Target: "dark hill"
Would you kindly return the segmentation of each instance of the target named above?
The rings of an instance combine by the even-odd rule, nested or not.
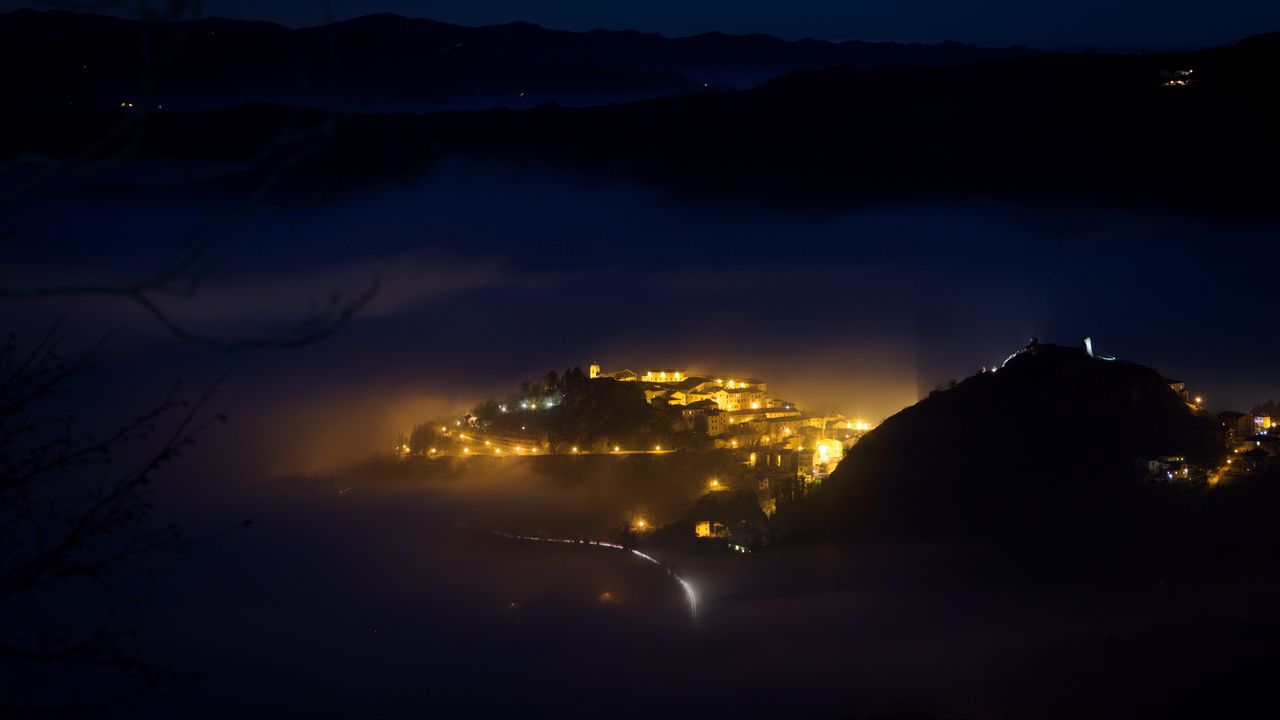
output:
[[[1091,535],[1127,527],[1159,533],[1148,523],[1156,507],[1142,507],[1145,484],[1136,459],[1179,454],[1194,462],[1213,463],[1222,456],[1222,444],[1207,413],[1192,411],[1156,370],[1132,363],[1099,359],[1071,347],[1032,344],[1015,354],[998,371],[976,374],[948,390],[941,390],[885,421],[853,448],[821,490],[811,497],[812,522],[837,535],[925,538],[959,536],[975,539],[1016,539],[1034,545],[1037,538],[1074,544]]]
[[[442,107],[531,106],[550,101],[577,104],[669,95],[724,83],[747,87],[791,70],[839,65],[866,67],[894,63],[944,65],[1027,55],[1030,49],[986,49],[955,43],[932,45],[848,42],[786,41],[764,35],[738,36],[715,34],[673,39],[654,34],[602,31],[584,33],[550,30],[526,22],[475,28],[382,13],[311,28],[293,29],[274,24],[212,18],[186,22],[137,21],[87,14],[22,10],[0,15],[0,82],[6,89],[0,107],[33,109],[117,106],[122,100],[179,110],[219,107],[253,101],[370,111],[438,109]]]
[[[1280,73],[1280,38],[1261,36],[1230,47],[1183,53],[1136,55],[1048,55],[951,67],[892,66],[867,70],[845,67],[797,71],[746,92],[712,92],[627,105],[465,118],[468,125],[455,135],[451,118],[438,118],[437,128],[469,150],[504,155],[517,152],[590,169],[622,169],[686,195],[827,208],[846,208],[885,200],[964,200],[1014,197],[1021,201],[1096,202],[1214,212],[1275,212],[1275,173],[1280,157],[1271,129],[1280,123],[1280,103],[1266,90]],[[1168,86],[1172,72],[1193,70],[1189,85]]]
[[[513,161],[545,162],[592,177],[624,177],[660,185],[684,199],[763,203],[837,211],[889,201],[1013,200],[1025,204],[1092,204],[1130,209],[1173,209],[1181,213],[1275,215],[1280,148],[1273,129],[1280,125],[1280,102],[1270,89],[1280,74],[1280,37],[1273,34],[1217,49],[1183,53],[1128,55],[1043,55],[947,67],[893,66],[865,70],[849,67],[797,71],[751,90],[702,92],[615,105],[441,112],[424,115],[327,112],[261,104],[203,112],[68,108],[6,112],[7,133],[0,136],[0,161],[35,153],[77,158],[86,148],[172,158],[253,163],[231,181],[253,188],[287,158],[290,181],[323,197],[371,184],[413,178],[444,154],[457,153]],[[50,91],[24,71],[20,51],[0,71],[16,74],[14,98]],[[136,150],[122,126],[144,127]],[[352,22],[354,28],[397,20],[372,18]],[[416,93],[429,86],[429,72],[412,85]],[[1189,69],[1189,84],[1169,85]],[[9,51],[0,31],[0,56]]]
[[[497,52],[498,42],[478,47],[464,39],[480,30],[390,16],[375,16],[313,28],[293,29],[273,24],[213,18],[187,22],[135,21],[79,13],[19,11],[0,16],[0,80],[6,88],[0,107],[32,109],[113,107],[124,101],[171,109],[202,109],[233,106],[245,102],[266,102],[362,111],[420,111],[450,107],[529,106],[551,100],[568,103],[657,96],[683,92],[702,86],[667,69],[637,70],[590,62],[560,62]]]

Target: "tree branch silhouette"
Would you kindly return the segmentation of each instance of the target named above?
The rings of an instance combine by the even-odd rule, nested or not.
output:
[[[87,589],[128,596],[128,575],[154,576],[158,560],[223,534],[193,539],[153,516],[152,485],[157,476],[180,459],[202,433],[226,419],[206,408],[221,380],[190,401],[180,384],[140,414],[96,435],[79,430],[74,396],[106,338],[72,361],[61,356],[69,336],[58,322],[27,351],[11,336],[0,347],[0,716],[87,714],[116,708],[184,675],[147,660],[136,631],[115,619],[110,607],[67,609]],[[300,348],[334,335],[366,309],[380,289],[377,278],[358,291],[334,291],[284,332],[217,338],[177,319],[172,301],[196,297],[209,283],[228,234],[262,205],[287,174],[331,141],[343,116],[332,105],[319,119],[281,133],[246,151],[238,163],[263,173],[239,207],[204,212],[159,260],[156,271],[117,282],[0,285],[0,300],[114,300],[133,306],[175,339],[221,353]],[[0,207],[63,177],[91,175],[125,165],[142,152],[162,70],[173,61],[203,8],[198,1],[83,0],[45,3],[48,7],[84,11],[131,11],[137,18],[158,21],[138,30],[142,64],[136,106],[95,136],[60,156],[25,149],[1,164]],[[6,226],[0,238],[12,242],[19,230]],[[331,43],[329,62],[338,67],[337,46]],[[328,3],[321,1],[324,18],[334,20]]]
[[[117,580],[125,573],[155,574],[146,559],[184,551],[186,540],[175,525],[154,525],[151,485],[156,475],[179,459],[209,427],[226,419],[206,409],[220,382],[214,383],[193,401],[185,400],[178,385],[152,407],[97,438],[75,430],[75,414],[65,409],[75,380],[90,370],[97,347],[69,362],[59,354],[65,335],[57,325],[29,350],[22,353],[12,335],[0,350],[0,615],[8,619],[0,624],[0,713],[61,713],[107,707],[179,673],[147,661],[139,649],[135,632],[116,628],[108,616],[102,624],[61,621],[57,606],[49,607],[51,597],[74,597],[90,587],[117,594]],[[63,698],[50,678],[59,673],[108,675],[112,692],[91,702]]]
[[[320,310],[300,320],[292,330],[277,336],[218,339],[179,323],[165,303],[168,298],[191,298],[217,265],[211,255],[234,224],[252,213],[288,171],[309,157],[334,136],[342,115],[330,109],[318,124],[298,131],[282,133],[249,155],[244,163],[253,167],[287,152],[260,181],[243,206],[230,213],[205,215],[169,252],[155,276],[120,284],[89,284],[19,287],[0,286],[0,299],[79,298],[114,298],[134,304],[175,338],[219,352],[291,349],[318,342],[338,332],[372,301],[381,287],[377,277],[364,289],[355,293],[332,292]],[[140,32],[144,65],[142,75],[143,103],[96,141],[65,159],[26,153],[0,166],[0,176],[29,164],[43,169],[17,185],[8,200],[63,172],[101,171],[131,159],[139,149],[159,71],[172,60],[184,36],[190,32],[190,21],[200,16],[202,3],[190,0],[172,0],[158,4],[120,0],[101,0],[86,2],[48,2],[51,7],[80,10],[132,10],[139,18],[168,21],[174,29],[167,51],[153,61],[147,32]],[[127,134],[125,145],[103,157],[97,156]],[[329,2],[320,2],[322,13],[329,21],[334,18]],[[336,69],[339,59],[331,42],[330,62]],[[11,240],[16,231],[10,228],[5,237]]]

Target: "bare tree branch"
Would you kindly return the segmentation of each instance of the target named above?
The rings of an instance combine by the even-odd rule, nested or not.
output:
[[[180,340],[223,352],[259,349],[291,349],[317,342],[337,332],[372,300],[381,285],[376,279],[365,290],[344,301],[330,302],[330,313],[305,318],[297,330],[275,337],[217,339],[185,327],[163,303],[163,296],[189,298],[197,292],[215,266],[210,255],[233,226],[251,214],[289,171],[313,154],[334,136],[342,115],[331,109],[319,124],[304,130],[281,134],[249,156],[245,163],[256,166],[292,147],[292,151],[269,170],[241,208],[231,213],[207,214],[169,251],[156,275],[129,283],[23,287],[0,287],[0,300],[67,297],[98,297],[122,299],[132,303]],[[159,71],[171,62],[190,27],[189,20],[199,17],[203,4],[186,0],[172,0],[160,4],[103,0],[99,2],[57,2],[48,5],[79,10],[133,10],[137,17],[169,21],[175,29],[168,50],[153,62],[146,31],[139,31],[144,63],[142,102],[102,137],[66,159],[26,153],[0,166],[0,175],[28,165],[41,169],[17,185],[8,200],[64,172],[89,173],[116,166],[135,156],[140,147]],[[97,156],[127,136],[124,146],[103,157]],[[338,62],[336,45],[331,41],[330,61],[336,69]],[[330,4],[320,3],[325,18],[334,18]]]
[[[24,353],[11,337],[0,352],[0,669],[0,677],[26,678],[18,688],[0,681],[0,711],[59,712],[106,707],[150,686],[171,672],[145,661],[131,632],[115,630],[109,621],[100,626],[55,620],[41,599],[53,591],[91,588],[118,593],[116,580],[126,573],[155,574],[145,559],[182,552],[187,543],[175,526],[153,527],[150,484],[157,474],[178,459],[205,430],[225,419],[206,410],[221,381],[215,382],[192,403],[182,398],[179,386],[150,408],[100,438],[76,433],[64,409],[72,380],[92,368],[93,351],[67,363],[58,352],[65,333],[55,326]],[[111,697],[69,702],[27,695],[54,671],[79,673],[104,672],[121,676]]]
[[[91,713],[114,708],[182,675],[146,661],[135,632],[119,628],[110,613],[94,622],[81,611],[63,618],[44,601],[96,590],[116,596],[128,595],[127,575],[157,573],[156,560],[223,536],[227,530],[191,540],[172,526],[157,526],[152,516],[152,482],[213,425],[225,420],[206,408],[218,382],[190,402],[179,385],[141,413],[98,435],[82,432],[71,398],[80,376],[92,369],[100,344],[70,361],[61,355],[68,332],[57,322],[25,352],[11,336],[0,347],[0,715],[57,715]],[[94,281],[62,285],[0,286],[0,300],[116,299],[141,311],[176,339],[218,352],[296,348],[315,343],[339,331],[370,304],[380,287],[376,279],[362,292],[334,292],[292,328],[274,335],[219,339],[177,320],[172,301],[196,297],[219,266],[226,237],[264,204],[288,173],[331,141],[343,120],[334,95],[320,121],[276,135],[261,147],[249,148],[240,163],[263,173],[241,207],[204,212],[159,260],[156,271],[120,281]],[[193,0],[86,0],[45,3],[52,7],[88,11],[131,11],[138,18],[169,23],[138,25],[142,70],[135,107],[62,158],[33,151],[19,153],[0,166],[6,185],[0,206],[61,178],[74,178],[123,166],[143,153],[162,70],[174,61],[203,6]],[[57,684],[68,672],[73,678],[96,673],[110,681],[83,690],[73,679]],[[337,78],[338,44],[331,34],[330,59]],[[330,3],[320,0],[324,18],[334,20]],[[0,237],[9,242],[19,233],[9,226]]]

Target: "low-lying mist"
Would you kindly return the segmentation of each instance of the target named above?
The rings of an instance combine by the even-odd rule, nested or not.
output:
[[[381,280],[375,300],[334,336],[299,350],[228,355],[178,341],[126,298],[95,298],[7,304],[9,324],[29,338],[59,318],[82,346],[115,331],[100,358],[94,407],[124,408],[180,380],[198,388],[228,373],[214,404],[231,416],[221,454],[242,456],[250,474],[322,473],[382,451],[413,425],[509,392],[523,379],[599,360],[606,369],[676,367],[765,377],[772,393],[810,408],[878,421],[911,403],[934,386],[996,364],[1032,335],[1069,344],[1089,334],[1100,351],[1148,363],[1197,387],[1213,407],[1244,408],[1278,391],[1264,359],[1275,352],[1266,336],[1251,353],[1220,354],[1221,342],[1263,322],[1261,306],[1244,305],[1210,325],[1189,322],[1202,295],[1233,293],[1237,257],[1206,251],[1205,236],[1252,249],[1258,263],[1273,254],[1264,227],[1080,209],[1023,209],[1000,206],[893,206],[837,215],[787,213],[763,208],[698,205],[628,183],[591,182],[538,167],[451,159],[410,185],[360,191],[322,204],[256,205],[210,186],[117,181],[37,192],[9,216],[16,253],[3,272],[5,281],[37,286],[143,277],[195,228],[211,228],[220,261],[191,298],[166,299],[172,315],[187,327],[217,341],[263,336],[289,329],[337,290],[349,298]],[[1195,269],[1197,293],[1169,280]]]
[[[591,515],[618,490],[617,477],[560,483],[529,468],[493,472],[475,468],[414,483],[385,478],[351,487],[313,477],[273,481],[238,503],[255,517],[254,525],[193,549],[173,572],[149,586],[140,612],[147,642],[159,659],[200,675],[199,680],[148,699],[127,716],[262,714],[294,716],[415,715],[425,712],[471,717],[511,714],[564,717],[683,715],[801,716],[968,716],[1067,717],[1102,706],[1105,716],[1173,716],[1244,707],[1254,695],[1219,696],[1220,673],[1261,666],[1270,651],[1247,637],[1266,637],[1271,626],[1258,622],[1273,593],[1243,578],[1224,577],[1210,585],[1123,583],[1103,587],[1040,579],[994,557],[953,546],[780,547],[754,554],[644,548],[678,570],[696,588],[697,614],[693,617],[680,587],[662,570],[623,551],[589,546],[523,542],[496,536],[475,522],[548,525],[570,531],[577,514]]]

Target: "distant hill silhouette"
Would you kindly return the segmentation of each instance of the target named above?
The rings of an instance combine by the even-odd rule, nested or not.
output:
[[[746,92],[713,92],[613,107],[570,109],[517,116],[497,113],[466,117],[464,129],[455,117],[432,118],[432,126],[450,145],[497,156],[533,156],[589,171],[605,168],[662,184],[682,195],[837,209],[889,200],[963,200],[1013,197],[1021,201],[1090,201],[1131,206],[1174,207],[1183,212],[1274,212],[1280,151],[1271,129],[1280,125],[1280,98],[1268,90],[1280,72],[1280,36],[1272,33],[1225,48],[1183,53],[1126,55],[1047,55],[950,67],[884,67],[868,70],[842,67],[794,72]],[[1168,86],[1170,72],[1193,70],[1189,85]]]
[[[1278,212],[1280,99],[1271,89],[1280,73],[1280,35],[1271,33],[1222,48],[1184,53],[1120,55],[1041,55],[947,67],[895,66],[795,71],[750,90],[698,92],[615,105],[437,112],[425,115],[362,112],[340,113],[262,103],[203,112],[74,108],[10,109],[4,115],[9,132],[0,134],[0,161],[30,152],[72,157],[90,146],[106,153],[127,147],[135,135],[118,131],[123,115],[147,118],[138,149],[141,155],[245,164],[223,182],[251,188],[285,158],[291,158],[286,184],[326,197],[368,185],[412,179],[450,152],[508,161],[547,163],[582,175],[629,179],[661,186],[682,199],[753,203],[836,211],[884,202],[1014,201],[1026,204],[1089,204],[1136,210],[1175,210],[1180,213],[1273,215]],[[16,78],[8,98],[45,92],[43,80],[26,71],[11,29],[0,35],[1,72]],[[393,83],[427,95],[436,75],[405,70]],[[283,49],[280,57],[261,59],[263,77],[294,72]],[[261,34],[304,34],[269,25],[248,24]],[[74,63],[51,63],[51,74],[76,72]],[[376,16],[351,23],[391,24],[400,21]],[[370,58],[365,70],[373,77],[386,63]],[[1185,84],[1169,85],[1176,73],[1189,70]],[[119,92],[109,84],[87,84],[105,94]],[[495,84],[511,75],[493,65]],[[368,33],[367,43],[390,34]],[[357,72],[351,84],[364,86]]]
[[[945,65],[1028,55],[1028,49],[987,49],[956,43],[929,45],[853,42],[787,41],[764,35],[734,36],[716,33],[680,38],[625,31],[573,32],[550,30],[526,22],[473,28],[388,14],[371,15],[317,27],[292,29],[270,23],[215,19],[181,23],[141,22],[90,14],[22,10],[0,15],[0,73],[5,89],[0,106],[27,108],[113,106],[125,101],[198,109],[258,101],[376,111],[485,106],[532,106],[542,102],[581,103],[670,95],[717,85],[749,86],[791,70],[839,65],[866,67],[887,64]],[[154,85],[142,81],[152,69],[158,73]]]
[[[1083,545],[1126,528],[1158,537],[1167,529],[1159,512],[1168,498],[1153,499],[1144,492],[1143,469],[1134,461],[1164,455],[1185,455],[1190,461],[1207,464],[1219,461],[1224,448],[1208,413],[1192,411],[1157,371],[1141,365],[1092,357],[1083,350],[1053,345],[1030,345],[1014,355],[998,371],[979,373],[896,414],[865,436],[848,454],[821,489],[811,497],[808,521],[837,536],[909,538],[962,537],[975,540],[1016,538],[1033,545],[1046,538],[1069,545]]]

